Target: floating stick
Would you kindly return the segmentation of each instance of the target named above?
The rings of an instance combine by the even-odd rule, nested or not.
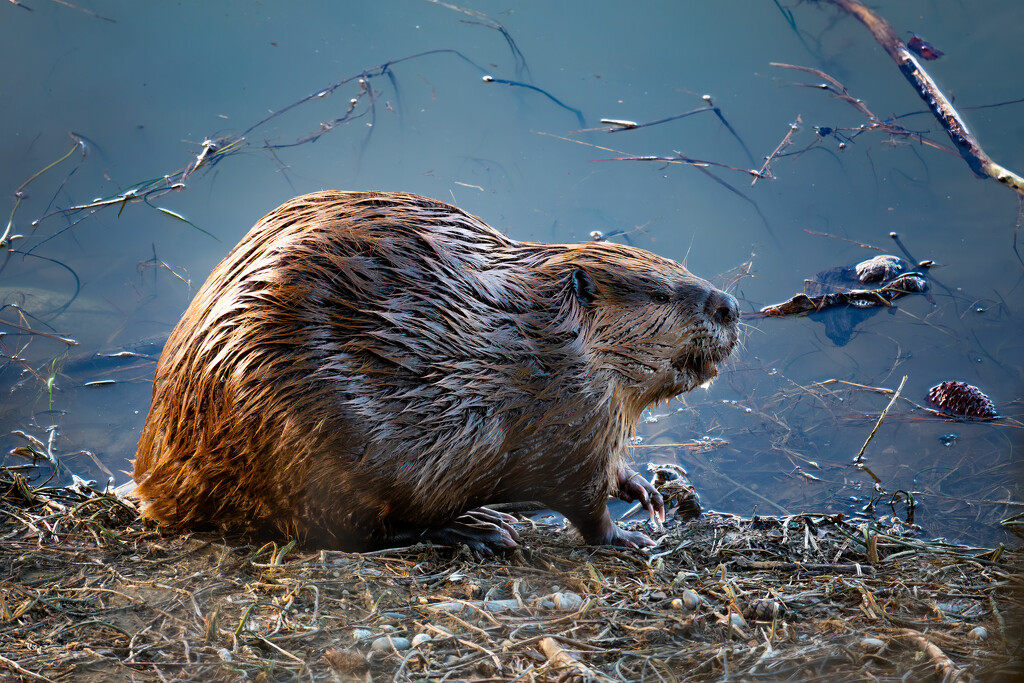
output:
[[[855,464],[860,464],[864,453],[868,445],[873,438],[880,427],[887,413],[892,407],[898,399],[908,377],[904,375],[899,386],[893,395],[889,403],[881,413],[873,429],[867,438],[854,460]]]
[[[546,91],[536,86],[526,83],[493,77],[489,75],[484,75],[483,82],[491,82],[529,89],[539,93],[543,95],[562,108],[575,114],[578,120],[579,126],[583,127],[585,124],[584,116],[580,110],[567,105]]]

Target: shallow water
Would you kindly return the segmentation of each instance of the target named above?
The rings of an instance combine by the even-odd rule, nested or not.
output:
[[[595,230],[677,260],[724,287],[745,263],[749,274],[730,285],[748,313],[791,297],[815,273],[885,253],[900,253],[888,234],[895,230],[916,259],[936,260],[929,297],[907,296],[833,341],[822,321],[806,317],[746,321],[743,346],[714,385],[657,408],[641,427],[636,460],[683,463],[710,508],[769,514],[826,511],[906,518],[909,491],[922,534],[978,543],[1016,542],[998,523],[1021,510],[1020,461],[1024,353],[1019,304],[1023,266],[1013,247],[1020,206],[1013,192],[989,180],[976,179],[959,156],[877,130],[851,136],[866,117],[817,87],[818,77],[769,65],[778,61],[826,71],[877,114],[948,148],[949,140],[865,28],[821,2],[699,3],[472,3],[459,9],[422,0],[383,3],[283,2],[78,3],[29,0],[0,6],[4,107],[0,109],[0,185],[8,195],[15,235],[0,269],[1,450],[4,454],[35,437],[60,458],[62,475],[123,482],[148,405],[156,347],[138,342],[166,336],[211,268],[260,216],[295,194],[327,188],[413,191],[455,203],[517,239],[583,241]],[[1024,5],[1012,0],[971,3],[941,1],[882,3],[880,9],[901,35],[914,30],[947,54],[926,66],[961,108],[987,153],[1010,169],[1024,171],[1024,103],[978,108],[1024,97],[1014,65],[1024,60]],[[904,397],[918,404],[941,379],[967,380],[992,396],[1004,419],[986,423],[941,420],[901,400],[888,413],[857,469],[852,463],[890,397],[905,375]],[[791,147],[770,166],[775,179],[756,182],[740,171],[652,161],[602,161],[614,157],[684,155],[744,169],[760,165],[800,117]],[[608,133],[600,118],[649,122],[701,107],[709,93],[735,135],[710,111],[636,130]],[[71,211],[156,178],[147,199]],[[187,174],[209,138],[222,150]],[[134,358],[95,359],[95,352],[138,351]],[[74,338],[75,346],[21,328]],[[2,464],[28,464],[24,454],[12,454]],[[340,83],[330,94],[285,107]],[[356,80],[367,73],[373,97]],[[503,82],[529,83],[551,95]]]

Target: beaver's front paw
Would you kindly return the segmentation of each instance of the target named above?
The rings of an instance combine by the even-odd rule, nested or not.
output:
[[[652,484],[644,477],[630,468],[624,466],[619,470],[617,497],[628,502],[639,501],[649,511],[652,521],[657,517],[663,523],[665,519],[664,501],[662,496]]]
[[[617,525],[613,525],[612,532],[604,545],[611,545],[634,548],[655,546],[657,543],[641,532],[629,531],[623,529]]]

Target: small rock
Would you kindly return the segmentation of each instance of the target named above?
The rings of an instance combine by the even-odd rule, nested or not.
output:
[[[670,603],[672,608],[676,610],[682,610],[684,607],[683,601],[679,598],[675,598]]]
[[[571,611],[579,610],[583,604],[583,598],[578,594],[571,592],[557,592],[550,595],[556,608],[560,610]]]
[[[982,626],[978,626],[971,630],[968,635],[969,638],[980,641],[988,638],[989,634],[986,628]]]
[[[928,283],[926,279],[920,276],[909,274],[898,278],[889,284],[889,286],[906,292],[919,293],[923,293],[928,290]]]
[[[731,625],[735,628],[742,629],[747,626],[746,622],[740,613],[732,612],[730,615],[730,621]]]
[[[858,643],[858,646],[863,650],[871,652],[878,652],[885,648],[886,643],[878,638],[862,638]]]
[[[689,610],[694,610],[700,605],[703,600],[700,596],[687,588],[683,593],[681,597],[683,606]]]
[[[411,644],[409,640],[402,637],[379,637],[372,642],[371,649],[380,652],[394,652],[406,650],[410,648]]]
[[[880,255],[857,264],[855,268],[858,279],[865,283],[886,281],[894,278],[904,270],[906,264],[901,258],[891,255]]]
[[[352,636],[353,640],[357,641],[364,640],[368,638],[372,635],[372,631],[365,629],[361,628],[357,628],[352,631]]]
[[[412,647],[417,648],[431,641],[432,639],[430,635],[425,633],[419,633],[414,636],[411,642]]]

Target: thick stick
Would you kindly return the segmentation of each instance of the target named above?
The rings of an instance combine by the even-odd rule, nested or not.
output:
[[[994,162],[983,150],[959,114],[886,20],[857,0],[831,0],[839,7],[862,22],[871,32],[877,41],[897,64],[900,70],[929,108],[948,134],[962,157],[978,177],[990,177],[1011,188],[1019,194],[1024,195],[1024,178]]]

